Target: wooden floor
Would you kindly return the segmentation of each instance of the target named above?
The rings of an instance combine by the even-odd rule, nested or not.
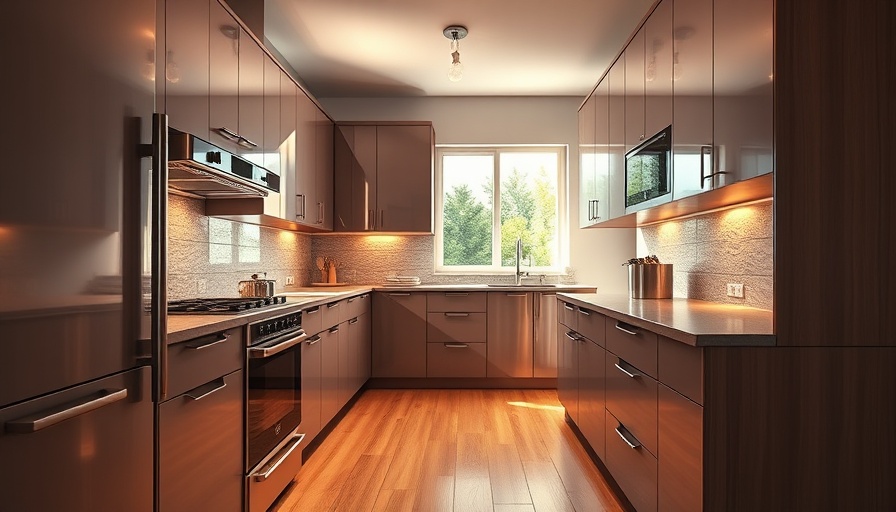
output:
[[[349,511],[415,511],[496,512],[615,511],[623,509],[567,424],[554,390],[367,390],[308,460],[291,487],[271,509],[280,512]]]

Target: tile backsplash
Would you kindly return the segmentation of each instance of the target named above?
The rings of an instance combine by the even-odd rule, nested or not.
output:
[[[238,282],[250,278],[251,274],[267,272],[267,278],[276,280],[275,291],[286,291],[294,286],[285,286],[285,277],[294,276],[296,287],[310,283],[311,243],[308,235],[204,216],[204,200],[188,198],[169,193],[169,231],[168,292],[170,300],[198,297],[238,297]]]
[[[662,263],[674,263],[674,296],[705,300],[719,303],[740,304],[770,310],[773,306],[773,202],[766,201],[679,220],[675,220],[639,228],[637,255],[656,254]],[[726,297],[726,283],[742,283],[744,287],[744,298]]]
[[[500,275],[460,275],[440,274],[434,273],[434,235],[384,235],[349,234],[311,237],[311,257],[324,256],[336,256],[340,263],[337,273],[338,281],[350,284],[379,284],[384,282],[387,276],[402,275],[418,276],[425,284],[467,284],[510,283],[514,281],[512,270]],[[574,283],[575,276],[570,273],[564,276],[546,276],[545,283]],[[314,281],[319,281],[321,277],[318,268],[311,269],[310,278]]]

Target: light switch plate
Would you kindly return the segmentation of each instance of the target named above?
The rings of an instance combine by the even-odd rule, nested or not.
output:
[[[285,285],[293,285],[294,283],[294,276],[286,276],[285,281]]]

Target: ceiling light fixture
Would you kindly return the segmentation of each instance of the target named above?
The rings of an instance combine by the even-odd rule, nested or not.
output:
[[[447,38],[451,40],[451,52],[452,61],[449,67],[448,74],[448,79],[453,82],[461,81],[463,74],[463,65],[460,61],[459,44],[459,40],[465,38],[469,32],[465,27],[456,25],[447,27],[443,31],[443,35]]]

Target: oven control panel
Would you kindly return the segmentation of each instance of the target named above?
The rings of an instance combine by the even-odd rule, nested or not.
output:
[[[250,325],[249,340],[249,344],[252,345],[301,329],[301,312],[297,312],[286,315],[279,316],[259,322]]]

